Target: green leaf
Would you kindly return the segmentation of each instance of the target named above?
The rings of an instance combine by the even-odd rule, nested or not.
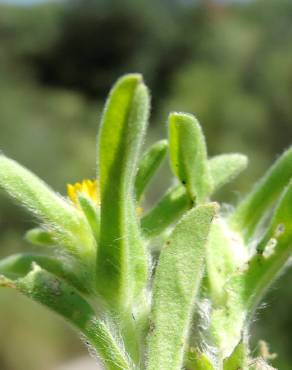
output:
[[[46,224],[51,228],[60,243],[73,253],[80,255],[85,259],[91,258],[95,253],[95,242],[86,221],[77,210],[67,202],[60,196],[54,192],[40,179],[28,170],[16,162],[0,154],[0,186],[4,189],[14,198],[31,211]]]
[[[207,272],[206,279],[208,282],[208,289],[214,305],[224,305],[227,300],[227,291],[223,288],[232,275],[242,268],[246,263],[248,259],[248,253],[240,235],[232,231],[228,226],[223,218],[217,217],[212,224],[210,229],[207,247],[206,250],[206,260]],[[227,334],[227,327],[224,334]],[[223,310],[222,307],[219,309]]]
[[[48,231],[42,228],[35,228],[28,230],[25,234],[25,239],[29,242],[35,245],[42,246],[51,246],[56,245],[56,241],[53,239],[52,234]]]
[[[221,217],[216,217],[210,229],[206,251],[206,272],[204,280],[204,285],[202,290],[206,295],[212,304],[212,308],[209,313],[209,323],[207,331],[208,344],[215,347],[219,361],[230,355],[242,337],[242,332],[245,321],[245,310],[241,295],[241,286],[239,290],[236,286],[232,285],[234,276],[240,275],[241,271],[245,269],[249,257],[246,245],[244,244],[240,234],[231,230],[225,219]]]
[[[162,233],[171,225],[179,219],[184,213],[184,212],[192,207],[192,203],[187,194],[184,187],[180,186],[176,186],[169,190],[158,202],[141,220],[141,228],[142,228],[144,237],[148,239],[159,236]]]
[[[55,257],[39,254],[25,253],[21,253],[12,255],[0,260],[0,273],[8,278],[12,279],[16,279],[24,276],[29,273],[32,267],[33,263],[37,263],[38,265],[62,279],[66,280],[69,284],[73,285],[77,289],[83,292],[88,293],[87,286],[83,284],[79,277],[76,273],[76,269],[78,269],[76,262],[68,257],[64,257],[61,261]]]
[[[82,193],[78,193],[78,201],[81,208],[89,224],[93,234],[97,242],[99,239],[100,219],[100,214],[99,210],[87,196]]]
[[[117,341],[104,322],[96,319],[94,311],[87,301],[70,285],[35,264],[32,271],[23,278],[16,280],[15,285],[17,289],[25,295],[44,305],[62,316],[83,333],[90,344],[94,346],[104,363],[107,370],[118,370],[123,369],[127,370],[134,369]]]
[[[210,171],[213,182],[213,192],[217,190],[227,183],[231,181],[241,172],[247,167],[248,162],[248,158],[244,155],[234,153],[236,154],[225,154],[216,156],[212,158],[208,161]]]
[[[103,116],[99,136],[99,171],[101,203],[100,245],[98,250],[97,267],[98,285],[99,293],[109,301],[113,301],[118,305],[128,305],[131,301],[145,286],[148,276],[148,258],[145,246],[140,235],[139,226],[136,214],[136,206],[134,196],[134,184],[141,147],[148,119],[149,107],[149,95],[140,75],[127,75],[119,80],[113,88],[108,99]]]
[[[248,356],[247,345],[241,341],[236,347],[233,352],[228,358],[224,360],[224,363],[223,370],[239,370],[237,369],[244,370],[248,370]]]
[[[272,283],[279,274],[286,264],[292,253],[292,180],[284,191],[279,201],[269,226],[265,234],[262,238],[257,247],[257,252],[249,262],[249,267],[244,277],[245,289],[244,299],[249,310],[252,313]]]
[[[214,368],[211,362],[205,354],[200,352],[200,351],[194,349],[187,351],[186,362],[186,369],[189,370],[214,370]]]
[[[171,236],[162,249],[157,268],[154,280],[152,314],[151,314],[149,335],[148,340],[148,351],[147,370],[179,370],[182,368],[184,359],[184,351],[188,336],[188,332],[200,284],[204,269],[205,251],[210,225],[217,209],[217,205],[213,203],[201,205],[189,211],[177,225],[173,231]]]
[[[268,171],[264,177],[255,185],[253,189],[242,202],[240,202],[230,219],[231,224],[234,229],[244,234],[245,240],[248,240],[253,234],[258,224],[267,211],[273,204],[276,200],[284,187],[288,184],[292,176],[292,147],[282,155]]]
[[[166,155],[168,147],[168,144],[166,140],[162,140],[153,144],[143,155],[139,163],[138,170],[136,177],[135,186],[136,200],[139,200],[153,176],[159,167]]]
[[[189,195],[193,201],[201,202],[206,200],[212,189],[212,179],[209,172],[207,157],[207,152],[205,140],[200,125],[194,116],[188,114],[176,113],[172,113],[169,117],[169,142],[170,160],[172,171],[186,188]]]

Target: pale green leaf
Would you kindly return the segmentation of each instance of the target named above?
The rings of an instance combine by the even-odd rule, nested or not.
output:
[[[0,186],[4,189],[14,198],[31,211],[54,231],[55,235],[60,243],[73,253],[81,256],[85,259],[91,258],[95,253],[95,242],[85,220],[77,210],[60,196],[54,192],[41,180],[35,175],[25,168],[16,162],[0,154]]]
[[[183,215],[185,211],[191,208],[193,204],[186,193],[184,186],[176,186],[169,190],[158,202],[141,220],[141,228],[142,228],[144,237],[148,239],[159,236],[163,232]]]
[[[229,357],[224,360],[224,363],[223,370],[248,370],[248,354],[247,345],[241,341],[236,347],[233,352]]]
[[[138,171],[136,176],[135,185],[136,200],[139,200],[153,176],[159,167],[166,155],[168,147],[168,144],[166,140],[162,140],[155,143],[145,152],[140,160],[138,167]]]
[[[161,252],[154,280],[152,313],[150,320],[150,325],[148,341],[148,349],[147,370],[181,370],[184,359],[184,351],[188,336],[188,332],[200,284],[204,269],[205,251],[210,225],[217,209],[217,205],[213,203],[199,206],[189,211],[175,227],[170,238],[165,244]]]
[[[139,293],[146,283],[148,275],[148,259],[144,245],[139,233],[139,227],[136,212],[136,206],[134,196],[134,185],[140,151],[149,114],[149,95],[140,75],[127,75],[119,80],[114,86],[109,96],[103,115],[99,136],[99,158],[98,163],[100,184],[101,204],[100,242],[98,250],[97,269],[99,293],[106,298],[119,304],[126,305],[132,300],[133,296]]]
[[[28,230],[25,234],[25,239],[29,242],[35,245],[42,246],[51,246],[56,245],[56,240],[53,239],[52,235],[53,234],[48,231],[42,228],[35,228]]]
[[[216,156],[212,158],[208,161],[210,171],[213,182],[213,192],[217,190],[227,183],[231,181],[241,172],[247,167],[248,161],[247,156],[240,154],[233,153],[235,154],[225,154]]]
[[[90,344],[93,345],[97,352],[97,355],[100,356],[107,370],[129,370],[134,368],[127,356],[113,334],[102,320],[98,320],[93,309],[85,299],[70,285],[35,264],[32,270],[26,276],[15,281],[16,288],[25,295],[44,305],[62,316],[83,333]]]
[[[223,218],[219,217],[214,220],[211,226],[206,251],[206,259],[207,271],[206,280],[208,283],[209,293],[214,304],[224,305],[227,299],[224,287],[226,283],[234,273],[242,268],[246,263],[248,259],[248,254],[246,248],[240,235],[232,231],[228,226]]]
[[[36,263],[47,271],[52,273],[60,278],[65,280],[79,290],[88,293],[88,286],[81,280],[79,276],[75,271],[79,268],[76,261],[69,257],[63,257],[61,260],[54,256],[50,256],[42,254],[24,253],[21,253],[12,255],[0,260],[0,273],[8,278],[12,279],[16,279],[24,276],[29,273],[32,268],[33,263]]]
[[[90,198],[89,198],[85,195],[83,193],[79,193],[78,196],[78,201],[81,208],[89,224],[93,234],[94,235],[97,242],[98,242],[99,238],[100,218],[100,211],[93,203]]]
[[[245,290],[244,294],[246,305],[252,313],[272,283],[285,266],[289,258],[292,254],[292,181],[284,191],[279,201],[269,226],[257,247],[257,251],[253,258],[249,261],[249,267],[244,278]]]
[[[200,202],[205,201],[212,190],[212,179],[209,172],[209,168],[207,158],[207,152],[205,140],[200,125],[194,116],[188,114],[178,113],[172,113],[169,117],[169,144],[170,160],[172,171],[186,188],[189,195],[193,201]]]
[[[248,240],[253,234],[259,222],[276,200],[284,187],[288,184],[292,176],[292,147],[285,152],[283,154],[267,172],[263,178],[256,184],[252,190],[242,202],[241,201],[230,218],[231,225],[234,229],[244,234],[246,240]]]
[[[192,349],[187,352],[185,366],[187,370],[214,370],[214,367],[208,357],[203,353],[198,350]]]

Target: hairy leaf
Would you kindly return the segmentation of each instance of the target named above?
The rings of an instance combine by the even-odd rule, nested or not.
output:
[[[244,370],[248,370],[248,363],[247,365],[248,356],[247,345],[241,341],[236,347],[233,352],[229,357],[224,360],[224,363],[223,370],[237,370],[239,369]]]
[[[251,260],[245,276],[245,297],[247,306],[252,313],[262,298],[271,284],[285,265],[292,253],[292,183],[291,181],[284,191],[279,201],[269,226],[265,234],[257,247],[257,253]]]
[[[78,201],[81,208],[89,224],[93,234],[94,235],[96,240],[98,241],[99,237],[100,219],[100,214],[99,210],[93,203],[89,198],[81,193],[79,193],[78,196]]]
[[[211,362],[205,354],[200,352],[201,351],[193,349],[187,352],[186,361],[186,369],[189,370],[214,370],[214,368]]]
[[[15,285],[18,290],[27,296],[46,306],[62,316],[81,331],[86,337],[89,343],[93,345],[97,352],[101,357],[107,370],[118,370],[122,369],[129,370],[134,368],[119,344],[104,322],[96,318],[94,310],[89,304],[74,288],[52,274],[39,267],[38,265],[34,265],[33,270],[24,277],[15,281]]]
[[[135,186],[136,200],[139,200],[153,176],[159,167],[166,155],[168,147],[168,144],[166,140],[162,140],[155,143],[145,152],[140,160],[137,173],[135,182]]]
[[[67,257],[62,259],[63,260],[58,259],[54,256],[49,256],[42,254],[22,253],[12,255],[0,260],[0,274],[2,274],[8,278],[12,279],[16,279],[24,276],[29,273],[34,262],[46,270],[61,278],[65,280],[72,285],[77,289],[83,292],[88,293],[88,288],[80,278],[75,272],[78,267],[77,262]]]
[[[233,228],[243,233],[247,241],[252,235],[261,219],[265,213],[271,206],[274,203],[284,187],[288,184],[292,176],[292,147],[285,152],[283,154],[267,172],[265,176],[255,185],[253,189],[242,202],[240,202],[235,211],[231,217],[230,221]]]
[[[192,207],[192,203],[185,191],[184,187],[180,186],[176,186],[169,190],[158,202],[141,220],[141,227],[143,231],[143,235],[147,238],[152,238],[160,235],[165,229],[171,225],[181,217],[184,213],[184,212]]]
[[[208,162],[212,179],[213,179],[213,187],[214,185],[213,191],[215,191],[227,183],[231,181],[241,172],[247,167],[248,161],[247,157],[244,155],[234,153],[236,154],[225,154],[216,156],[208,160]]]
[[[170,160],[172,171],[186,188],[189,195],[193,201],[201,202],[206,200],[212,189],[212,179],[209,172],[207,157],[207,152],[205,140],[200,125],[194,116],[188,114],[176,113],[172,113],[169,117],[169,142]]]
[[[101,202],[100,244],[98,249],[97,270],[99,292],[107,299],[126,306],[132,300],[133,296],[139,293],[146,283],[148,274],[148,259],[140,233],[135,207],[134,190],[134,183],[140,151],[148,119],[149,105],[149,98],[147,89],[144,84],[140,75],[127,75],[119,80],[113,88],[108,99],[103,116],[99,136],[99,160],[98,164],[100,184]]]
[[[84,218],[78,212],[78,211],[61,197],[50,189],[46,184],[35,175],[25,168],[16,162],[0,154],[0,187],[4,188],[10,195],[30,210],[45,223],[47,223],[54,231],[60,243],[73,253],[82,255],[85,260],[91,257],[95,254],[95,242],[92,237],[90,230]]]
[[[161,252],[154,280],[152,314],[151,314],[148,344],[149,344],[147,370],[181,370],[183,363],[184,351],[188,335],[188,332],[195,303],[204,269],[205,249],[210,226],[212,220],[215,214],[217,206],[212,204],[201,205],[189,211],[176,226]]]

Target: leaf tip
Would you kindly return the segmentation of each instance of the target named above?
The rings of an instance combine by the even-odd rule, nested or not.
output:
[[[187,122],[185,121],[190,121],[198,123],[197,119],[193,114],[182,112],[171,112],[169,115],[169,122],[175,124],[181,124]]]
[[[143,77],[141,74],[137,73],[130,73],[122,76],[117,80],[117,84],[122,84],[126,83],[129,84],[138,85],[143,83]]]

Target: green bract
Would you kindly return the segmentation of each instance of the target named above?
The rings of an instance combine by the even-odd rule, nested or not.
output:
[[[25,239],[42,248],[39,254],[18,254],[0,260],[0,286],[13,288],[60,314],[80,331],[97,353],[107,370],[125,369],[130,370],[231,370],[259,368],[265,366],[264,359],[252,359],[248,350],[249,327],[253,314],[270,285],[284,268],[292,252],[292,148],[288,149],[245,198],[227,215],[220,212],[219,205],[211,200],[212,194],[240,173],[247,166],[247,158],[241,154],[225,154],[208,158],[206,143],[199,123],[193,115],[182,113],[171,113],[169,117],[169,139],[156,142],[142,154],[141,150],[148,121],[150,101],[148,90],[139,74],[123,76],[113,87],[105,107],[98,138],[97,159],[97,180],[84,182],[70,187],[69,198],[61,197],[28,170],[9,158],[0,154],[0,186],[36,216],[40,222],[40,227],[27,231]],[[139,201],[168,152],[175,183],[145,215],[141,212]]]

